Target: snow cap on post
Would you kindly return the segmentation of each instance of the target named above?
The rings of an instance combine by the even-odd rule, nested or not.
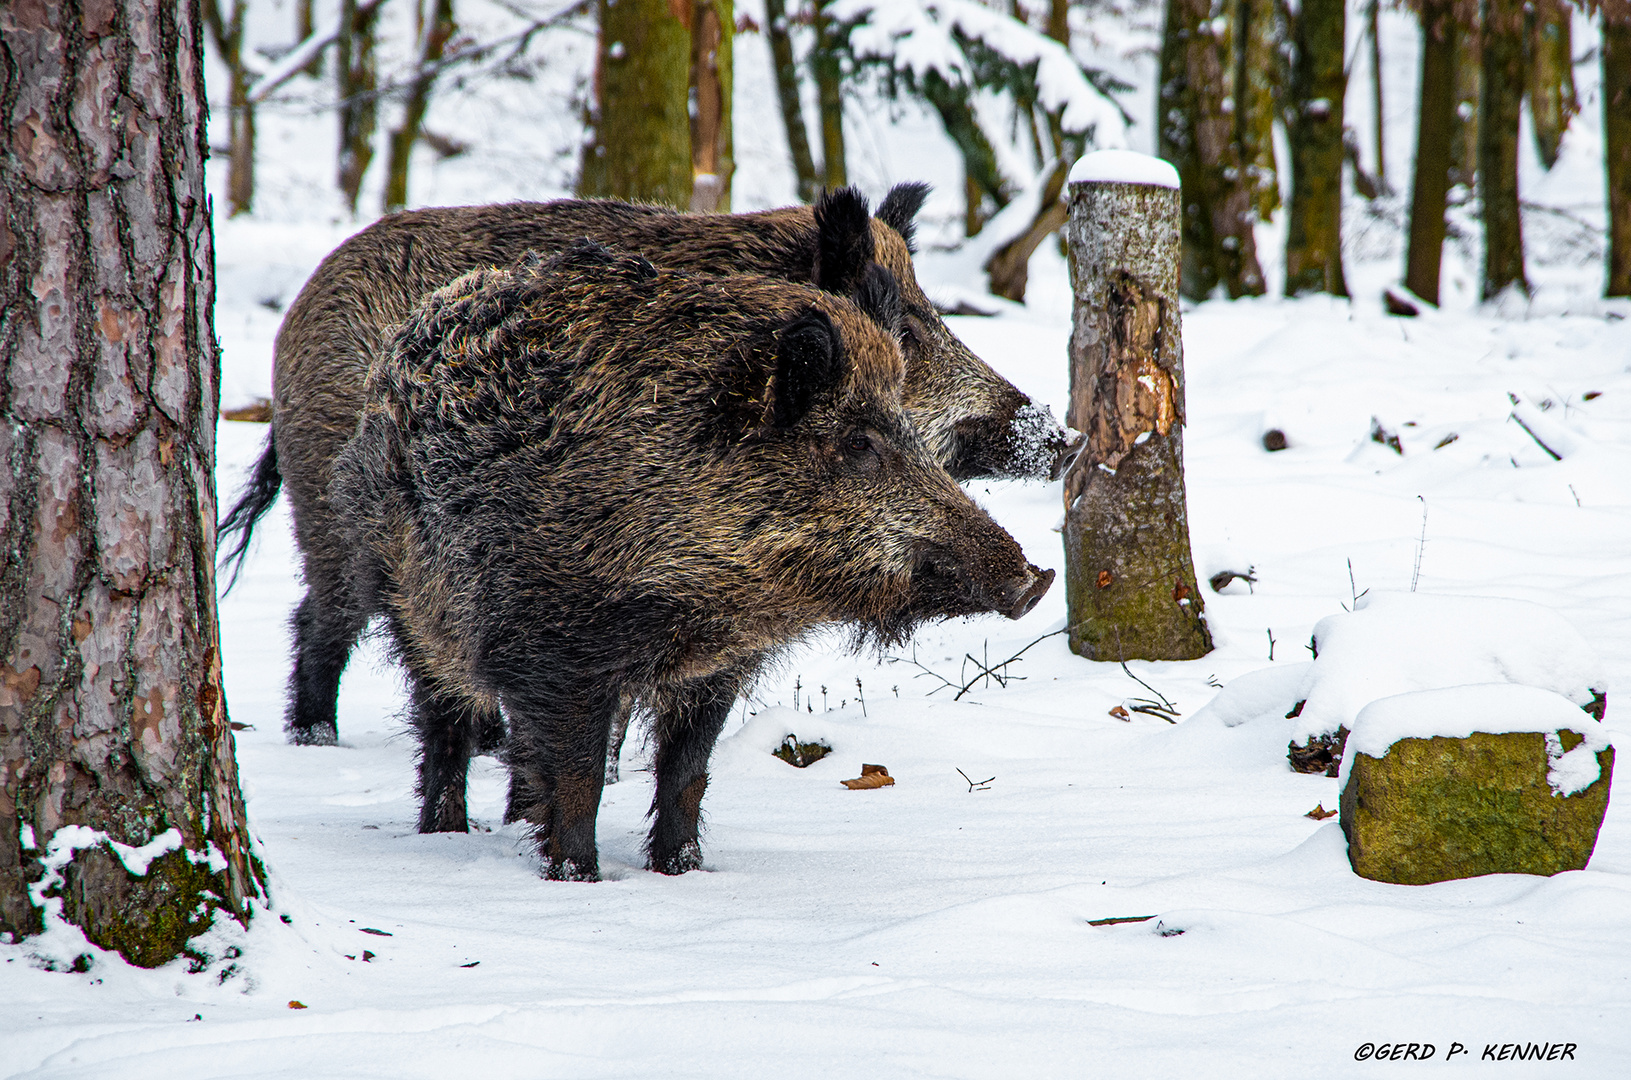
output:
[[[1179,175],[1175,167],[1165,160],[1133,151],[1120,149],[1106,149],[1087,153],[1077,160],[1069,173],[1068,183],[1122,183],[1152,185],[1176,189],[1180,187]]]

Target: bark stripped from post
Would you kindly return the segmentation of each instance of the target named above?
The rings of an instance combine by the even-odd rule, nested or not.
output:
[[[1180,197],[1176,189],[1141,184],[1071,183],[1068,235],[1074,296],[1069,424],[1085,432],[1087,445],[1066,476],[1064,544],[1071,649],[1091,659],[1192,659],[1212,649],[1191,557],[1182,464],[1184,409],[1181,328],[1178,300]]]
[[[216,363],[212,233],[204,185],[202,38],[198,0],[89,0],[83,3],[17,3],[0,10],[0,492],[0,932],[25,936],[43,929],[42,907],[55,906],[93,942],[148,967],[180,956],[219,910],[244,921],[260,872],[251,856],[220,676],[214,576]],[[107,841],[139,847],[177,834],[181,844],[135,873]],[[43,864],[51,846],[75,838],[75,825],[100,833],[53,874]]]

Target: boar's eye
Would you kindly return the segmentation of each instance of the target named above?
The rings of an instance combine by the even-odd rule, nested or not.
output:
[[[851,432],[846,438],[845,447],[848,452],[855,455],[860,455],[870,452],[873,448],[872,441],[865,431],[858,429]]]

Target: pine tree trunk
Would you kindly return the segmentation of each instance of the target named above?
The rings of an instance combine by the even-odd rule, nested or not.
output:
[[[1182,462],[1184,395],[1179,287],[1179,191],[1141,183],[1070,183],[1068,236],[1074,297],[1069,425],[1086,432],[1086,444],[1064,480],[1067,602],[1071,649],[1091,660],[1192,659],[1212,649],[1190,551]]]
[[[214,578],[216,364],[212,232],[204,183],[205,109],[199,0],[15,5],[0,20],[0,161],[0,351],[0,461],[0,810],[0,932],[26,936],[63,917],[94,943],[150,968],[182,955],[219,912],[246,921],[261,871],[251,855],[221,683]],[[111,846],[141,847],[157,840],[146,868]]]
[[[688,101],[691,61],[689,24],[675,15],[669,0],[598,0],[599,30],[594,102],[580,173],[577,194],[661,203],[684,210],[691,203],[692,165]]]
[[[1341,237],[1345,72],[1344,68],[1345,0],[1303,0],[1301,9],[1292,21],[1292,48],[1286,120],[1292,178],[1286,249],[1286,296],[1319,291],[1348,296],[1342,262]]]
[[[847,37],[844,27],[830,19],[825,10],[833,0],[815,0],[814,26],[817,38],[810,58],[817,87],[823,149],[823,185],[830,191],[847,185],[847,175],[842,102],[842,59]]]
[[[1220,39],[1214,31],[1213,0],[1170,0],[1162,57],[1160,137],[1163,157],[1178,166],[1184,189],[1184,294],[1196,299],[1206,298],[1221,283],[1231,297],[1261,294],[1265,288],[1255,252],[1256,186],[1242,156],[1241,132],[1234,114],[1238,102],[1232,82],[1238,66],[1227,61],[1235,57],[1228,35]]]
[[[229,162],[228,194],[229,216],[235,216],[252,210],[254,187],[255,147],[255,105],[249,100],[250,78],[242,58],[247,0],[234,0],[230,21],[224,20],[220,10],[220,0],[206,0],[204,16],[216,49],[227,69],[229,80]]]
[[[1603,14],[1601,67],[1607,190],[1609,210],[1609,257],[1605,296],[1631,296],[1631,9],[1607,10]]]
[[[798,72],[789,31],[784,0],[766,0],[766,33],[770,47],[777,86],[778,99],[798,187],[799,198],[806,203],[813,202],[819,192],[820,182],[814,163],[804,119]]]
[[[342,11],[337,49],[339,144],[337,181],[351,211],[355,212],[363,178],[374,154],[373,141],[377,120],[377,74],[374,47],[378,6],[361,7],[356,0],[342,0]]]
[[[729,212],[730,179],[734,170],[731,115],[732,53],[734,21],[732,0],[692,0],[690,95],[695,104],[690,131],[693,183],[689,209],[701,212]]]
[[[1416,149],[1405,284],[1410,291],[1435,306],[1439,303],[1442,251],[1446,233],[1446,214],[1452,167],[1450,145],[1456,107],[1454,68],[1459,33],[1454,10],[1456,0],[1422,0],[1419,16],[1422,30],[1422,57]]]
[[[1367,22],[1366,33],[1369,43],[1373,121],[1373,147],[1375,162],[1375,179],[1381,191],[1390,192],[1386,177],[1383,72],[1379,32],[1379,12],[1381,0],[1369,0],[1367,8]]]
[[[1528,92],[1537,152],[1545,168],[1551,169],[1557,160],[1563,135],[1571,119],[1579,109],[1572,74],[1572,11],[1566,0],[1535,0],[1528,14],[1529,53],[1530,59]]]
[[[1518,142],[1525,81],[1523,0],[1486,0],[1483,24],[1478,155],[1478,186],[1484,230],[1483,299],[1489,300],[1514,284],[1527,294],[1518,187]]]
[[[418,141],[435,78],[434,65],[441,60],[446,45],[456,31],[452,0],[431,0],[429,18],[421,25],[418,70],[410,86],[401,125],[392,131],[389,140],[390,152],[383,203],[385,213],[400,209],[407,205],[409,167],[413,148]],[[421,8],[421,20],[426,18]]]
[[[1468,0],[1457,4],[1458,35],[1454,68],[1456,104],[1450,151],[1452,162],[1452,184],[1464,185],[1470,194],[1476,183],[1479,130],[1481,70],[1479,43],[1483,0]]]
[[[1234,88],[1237,155],[1244,164],[1247,185],[1260,220],[1267,222],[1281,205],[1273,133],[1280,38],[1279,23],[1272,0],[1234,0],[1231,40],[1235,65]]]

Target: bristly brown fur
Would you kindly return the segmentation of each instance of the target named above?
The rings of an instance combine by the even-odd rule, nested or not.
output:
[[[330,496],[348,558],[344,599],[351,623],[383,615],[412,682],[421,747],[421,829],[460,827],[472,717],[501,704],[510,719],[511,815],[532,822],[551,875],[591,879],[599,873],[593,832],[608,728],[624,700],[638,700],[655,715],[657,789],[649,850],[652,868],[672,874],[698,865],[697,810],[709,753],[732,703],[769,657],[818,625],[852,623],[894,640],[925,619],[1027,607],[1048,581],[927,452],[901,403],[905,369],[896,339],[853,299],[760,276],[693,277],[584,243],[551,260],[471,273],[426,299],[369,372],[362,426],[337,461]],[[890,308],[888,272],[873,264],[845,269],[877,307]]]

